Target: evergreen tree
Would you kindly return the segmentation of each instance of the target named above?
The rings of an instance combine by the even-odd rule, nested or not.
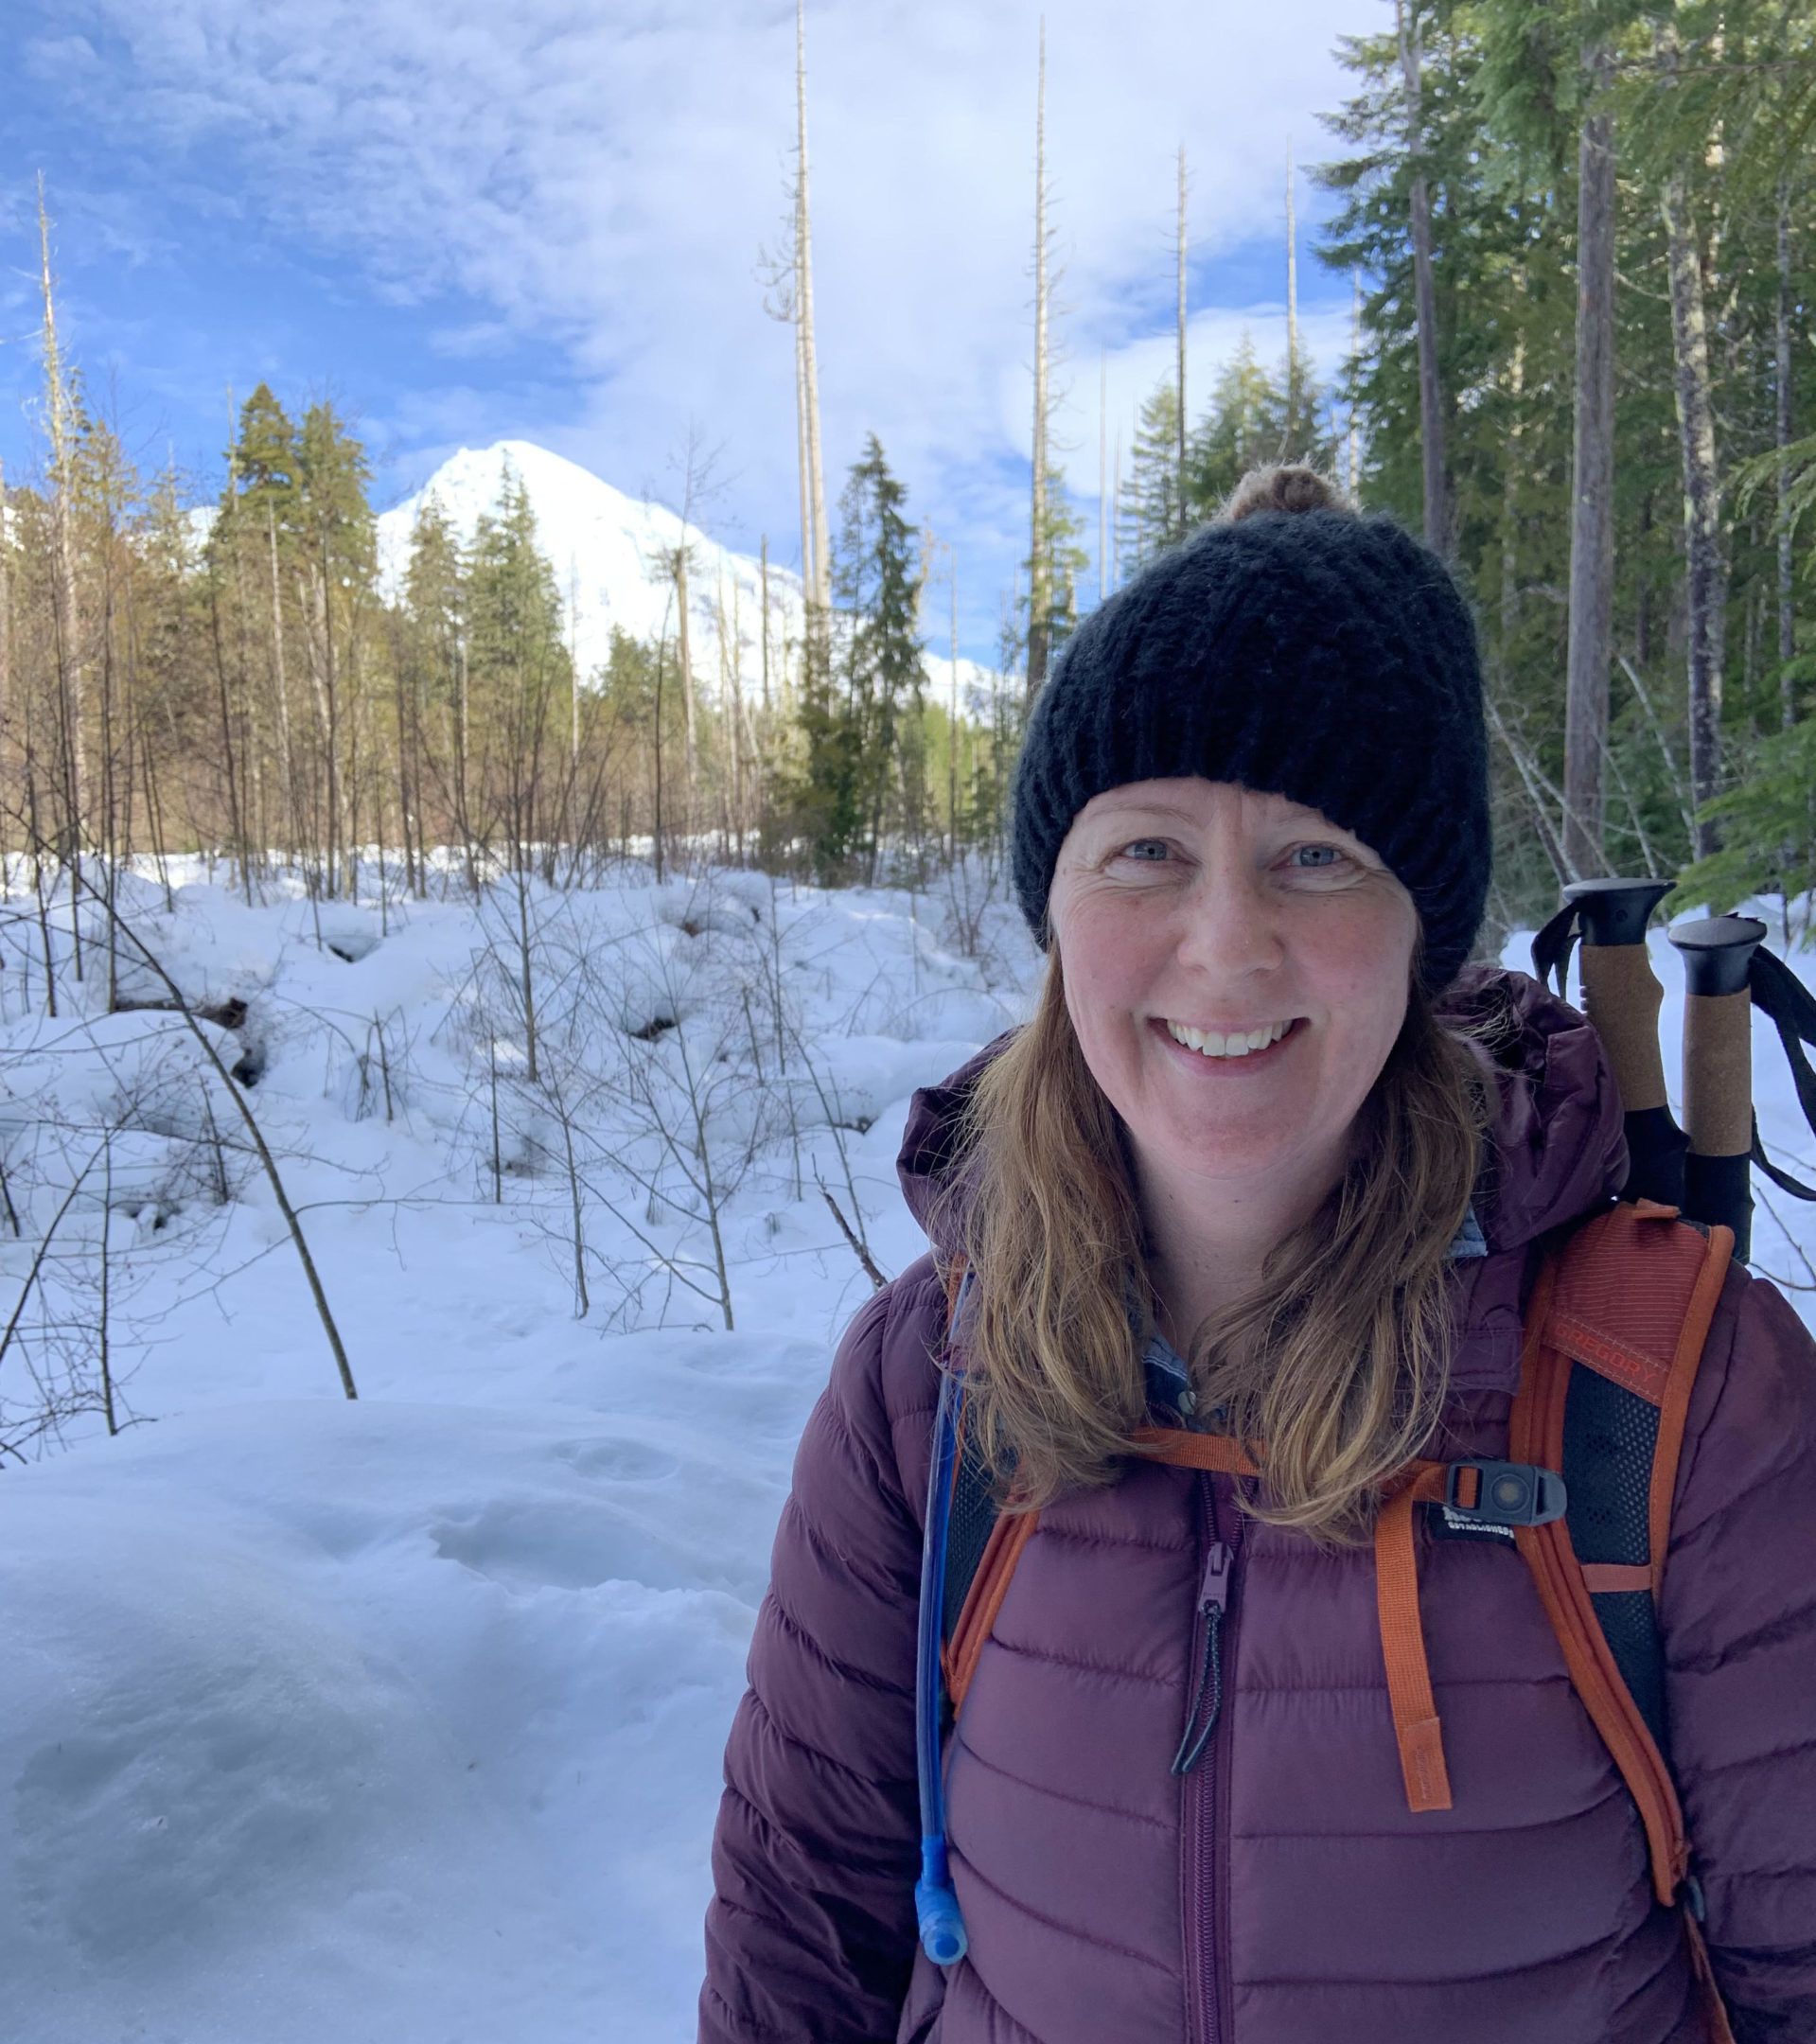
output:
[[[527,866],[530,846],[552,837],[556,799],[544,758],[573,687],[572,664],[564,638],[561,604],[554,571],[538,545],[534,510],[522,480],[507,471],[496,507],[479,518],[469,554],[463,595],[470,690],[483,703],[494,750],[485,764],[492,808],[503,823],[520,872]]]
[[[1327,470],[1334,461],[1334,448],[1318,424],[1322,395],[1304,361],[1290,351],[1279,377],[1270,375],[1260,362],[1251,338],[1245,335],[1234,354],[1218,372],[1206,413],[1189,437],[1186,485],[1188,521],[1192,526],[1214,515],[1246,471],[1272,463],[1304,463]]]
[[[292,516],[298,484],[300,452],[294,426],[268,385],[261,381],[241,408],[238,439],[230,454],[230,484],[221,500],[223,511],[241,510],[254,533],[265,532],[268,507],[279,527],[288,527]]]
[[[1128,573],[1137,571],[1177,538],[1180,529],[1178,456],[1179,407],[1176,383],[1165,379],[1142,404],[1131,450],[1129,469],[1116,510],[1119,548]]]
[[[847,873],[859,855],[873,880],[890,822],[900,820],[900,770],[906,751],[924,743],[925,672],[917,624],[921,576],[916,532],[905,515],[906,493],[873,433],[841,495],[842,536],[834,555],[834,644],[826,662],[806,661],[800,714],[807,757],[796,805],[816,872],[825,879]]]
[[[1077,626],[1077,587],[1090,561],[1082,544],[1085,526],[1070,502],[1063,469],[1054,465],[1049,454],[1043,512],[1037,531],[1038,555],[1022,563],[1029,593],[1021,606],[1030,640],[1038,630],[1049,667]],[[1034,607],[1037,598],[1043,607],[1037,616]]]
[[[1334,446],[1318,422],[1324,399],[1306,361],[1291,350],[1277,376],[1261,363],[1251,337],[1244,335],[1233,355],[1217,371],[1204,414],[1187,434],[1184,519],[1180,516],[1176,381],[1170,379],[1158,384],[1142,408],[1128,478],[1118,508],[1120,547],[1137,569],[1180,537],[1213,517],[1247,471],[1275,463],[1306,463],[1327,470],[1334,462]]]

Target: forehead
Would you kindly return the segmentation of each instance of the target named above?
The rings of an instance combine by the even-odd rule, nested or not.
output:
[[[1074,819],[1073,831],[1145,820],[1206,828],[1235,822],[1245,830],[1316,829],[1349,837],[1320,812],[1278,794],[1196,777],[1173,777],[1126,784],[1095,796]]]

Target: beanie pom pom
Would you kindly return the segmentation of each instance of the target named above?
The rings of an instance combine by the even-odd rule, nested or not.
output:
[[[1356,505],[1330,480],[1315,469],[1304,465],[1272,465],[1250,470],[1240,481],[1219,513],[1216,522],[1229,526],[1261,513],[1300,514],[1313,511],[1331,511],[1356,515]]]

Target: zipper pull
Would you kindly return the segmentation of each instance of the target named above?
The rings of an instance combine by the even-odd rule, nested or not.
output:
[[[1198,1608],[1201,1615],[1215,1611],[1221,1613],[1227,1610],[1230,1577],[1233,1563],[1232,1549],[1220,1540],[1213,1540],[1208,1545]]]
[[[1222,1627],[1227,1609],[1233,1551],[1225,1542],[1214,1539],[1208,1543],[1198,1608],[1203,1635],[1202,1653],[1182,1737],[1171,1767],[1176,1776],[1190,1772],[1203,1756],[1222,1712],[1223,1689],[1221,1644]]]

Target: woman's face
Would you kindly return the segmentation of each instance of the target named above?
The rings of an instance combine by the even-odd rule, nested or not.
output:
[[[1120,785],[1097,797],[1077,816],[1059,854],[1049,903],[1069,1015],[1090,1069],[1128,1129],[1144,1177],[1212,1179],[1320,1199],[1343,1170],[1352,1123],[1402,1027],[1419,921],[1409,894],[1371,850],[1316,812],[1277,796],[1193,777]]]

